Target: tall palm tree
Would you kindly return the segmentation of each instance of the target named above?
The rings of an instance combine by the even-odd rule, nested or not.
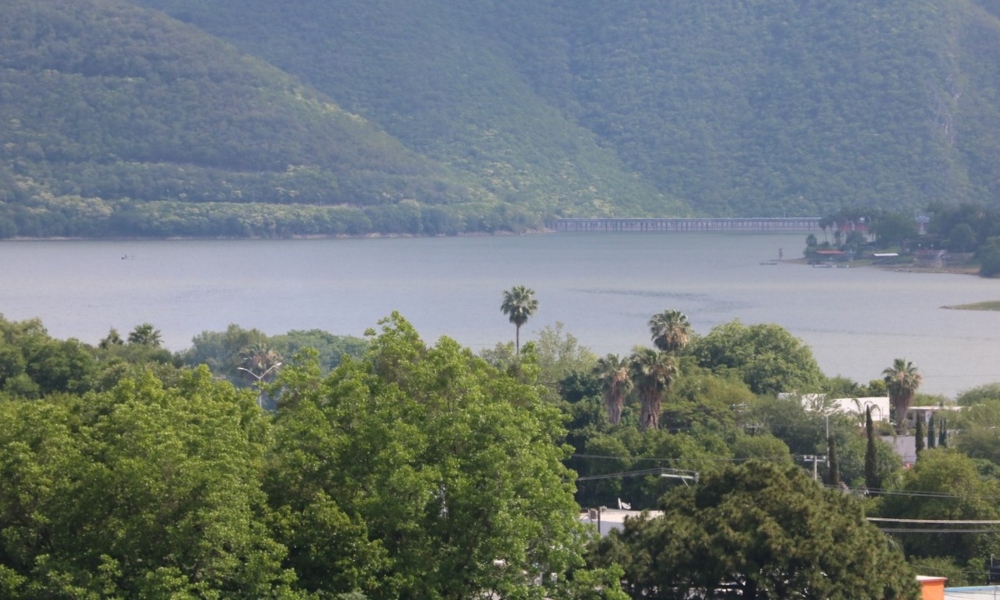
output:
[[[676,310],[666,310],[650,318],[649,325],[654,345],[661,350],[674,353],[684,348],[690,340],[692,333],[691,325],[686,315]]]
[[[600,382],[606,407],[608,412],[608,418],[612,425],[619,425],[625,398],[634,385],[631,378],[629,361],[614,354],[609,354],[605,357],[598,359],[597,364],[594,369],[594,373]]]
[[[508,316],[511,323],[515,324],[516,330],[516,352],[519,356],[519,330],[538,309],[538,302],[534,297],[534,290],[522,285],[520,286],[515,286],[509,290],[503,292],[503,301],[501,307],[501,311]]]
[[[922,382],[922,377],[915,366],[904,359],[898,358],[894,360],[893,366],[885,369],[882,374],[888,391],[890,402],[895,412],[897,433],[902,434],[906,432],[906,414],[911,404],[916,391]]]
[[[662,398],[672,383],[676,372],[676,368],[673,358],[670,354],[646,348],[634,352],[630,361],[632,374],[641,402],[640,429],[644,431],[648,429],[658,429]]]

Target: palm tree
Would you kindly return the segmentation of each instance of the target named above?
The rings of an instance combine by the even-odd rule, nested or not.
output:
[[[282,359],[279,353],[264,342],[257,342],[246,347],[241,351],[242,365],[239,369],[249,374],[255,378],[262,378],[280,366]]]
[[[667,310],[653,316],[649,321],[649,325],[654,345],[661,350],[674,353],[684,348],[690,340],[692,333],[692,328],[686,315],[676,310]]]
[[[614,354],[609,354],[605,357],[598,359],[594,372],[601,385],[609,420],[612,425],[619,425],[625,398],[634,385],[631,378],[629,361],[625,360]]]
[[[504,314],[509,316],[509,321],[516,325],[516,352],[519,356],[519,330],[538,309],[538,302],[534,297],[534,290],[523,286],[515,286],[509,290],[503,292],[503,301],[501,306],[501,310]]]
[[[128,337],[129,344],[135,344],[159,348],[162,340],[160,331],[156,329],[151,323],[144,323],[135,327]]]
[[[892,367],[885,369],[882,374],[887,388],[890,401],[895,413],[897,433],[902,434],[906,432],[906,413],[912,403],[913,398],[917,389],[922,382],[922,377],[915,366],[904,359],[896,358]]]
[[[648,429],[657,429],[658,425],[663,395],[669,388],[676,373],[673,357],[667,353],[646,348],[639,350],[633,354],[630,361],[632,374],[641,402],[640,429],[644,431]]]

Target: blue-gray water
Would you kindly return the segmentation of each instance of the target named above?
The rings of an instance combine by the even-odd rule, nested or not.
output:
[[[112,326],[124,333],[143,321],[155,324],[172,350],[187,348],[193,336],[204,330],[222,330],[231,322],[276,334],[292,329],[320,328],[338,334],[358,335],[395,309],[403,313],[429,342],[445,334],[478,351],[513,338],[513,328],[499,310],[501,291],[519,283],[534,288],[541,308],[522,330],[522,340],[531,338],[534,331],[559,321],[585,345],[599,353],[627,353],[633,345],[648,343],[647,319],[667,307],[685,311],[699,334],[737,317],[746,323],[775,322],[807,341],[827,375],[842,374],[863,382],[876,378],[898,356],[913,361],[924,375],[923,391],[950,395],[977,384],[1000,380],[1000,313],[946,310],[941,306],[1000,299],[1000,281],[961,275],[896,273],[870,269],[816,269],[792,264],[760,265],[784,249],[785,258],[801,255],[804,234],[557,234],[501,237],[255,241],[0,242],[0,313],[10,320],[40,316],[52,335],[96,343]]]

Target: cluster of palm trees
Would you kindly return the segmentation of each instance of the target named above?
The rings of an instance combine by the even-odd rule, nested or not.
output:
[[[676,355],[691,341],[692,329],[687,316],[676,310],[666,310],[653,316],[648,323],[655,349],[646,348],[638,349],[630,356],[624,358],[616,354],[610,354],[598,360],[594,373],[601,384],[609,420],[614,426],[620,423],[622,410],[630,393],[635,390],[641,404],[640,425],[641,430],[658,428],[662,400],[676,376]],[[912,364],[904,359],[895,359],[893,366],[886,369],[882,373],[896,418],[897,432],[906,432],[906,414],[922,381],[921,375]],[[520,285],[503,292],[501,310],[516,327],[515,340],[517,354],[520,348],[519,333],[521,328],[539,308],[532,289]]]
[[[615,354],[610,354],[598,360],[594,373],[600,382],[609,420],[614,426],[620,423],[622,410],[630,393],[635,390],[641,406],[639,426],[642,431],[659,428],[662,399],[672,384],[676,375],[676,355],[691,340],[692,330],[687,316],[677,310],[667,310],[652,317],[649,322],[652,339],[656,349],[648,348],[637,349],[631,356],[623,358]]]
[[[649,324],[655,349],[646,348],[638,349],[627,359],[613,353],[599,359],[594,371],[601,384],[610,422],[615,425],[620,424],[622,409],[629,394],[635,389],[641,404],[640,425],[642,430],[658,428],[663,396],[669,389],[676,374],[676,355],[691,340],[692,330],[688,318],[681,311],[667,310],[651,317]],[[515,326],[515,347],[518,355],[520,350],[519,330],[537,310],[539,305],[533,290],[521,284],[504,291],[501,310]]]

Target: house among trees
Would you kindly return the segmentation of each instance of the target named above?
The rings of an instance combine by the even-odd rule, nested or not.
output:
[[[889,398],[885,396],[827,399],[826,394],[805,394],[800,396],[801,403],[806,410],[828,414],[840,413],[863,416],[867,408],[872,407],[872,417],[874,421],[888,421],[890,416]],[[792,394],[779,394],[779,398],[791,398]]]

